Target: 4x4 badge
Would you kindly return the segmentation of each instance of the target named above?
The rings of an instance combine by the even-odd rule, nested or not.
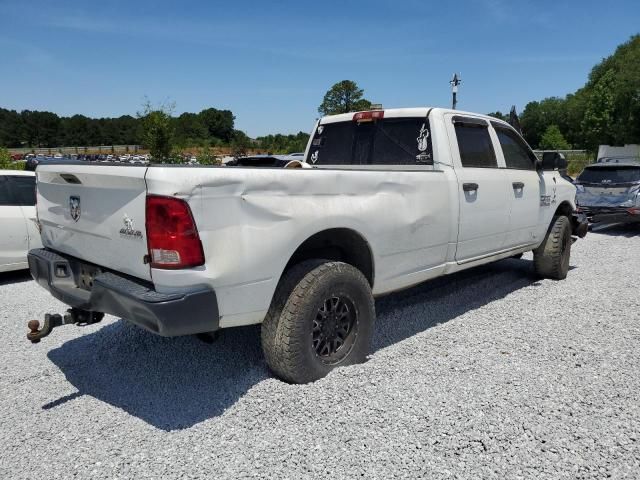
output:
[[[69,201],[70,211],[70,215],[72,219],[76,222],[78,221],[81,215],[80,198],[81,197],[75,196],[70,196]]]
[[[134,223],[132,219],[125,213],[123,219],[124,227],[120,229],[119,233],[123,236],[131,238],[136,238],[141,239],[143,236],[142,231],[134,229]]]

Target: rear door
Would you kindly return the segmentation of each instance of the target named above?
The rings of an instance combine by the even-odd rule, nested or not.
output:
[[[26,255],[28,246],[27,229],[24,217],[19,203],[11,187],[11,177],[7,175],[0,175],[0,224],[2,227],[2,233],[0,236],[0,271],[9,270],[15,268],[19,268],[26,260]]]
[[[460,210],[456,262],[461,263],[492,254],[502,249],[508,227],[510,186],[507,182],[505,169],[500,169],[489,129],[489,125],[484,119],[472,117],[448,115],[447,124],[457,179]]]
[[[536,170],[536,156],[514,130],[496,122],[493,126],[500,146],[499,155],[504,156],[504,161],[509,192],[509,223],[504,244],[504,248],[523,246],[539,242],[540,229],[538,228],[539,218],[541,187],[544,181],[543,177]]]
[[[151,279],[149,264],[145,264],[145,257],[148,253],[145,228],[145,206],[146,198],[145,167],[100,165],[50,165],[37,167],[38,187],[38,216],[42,231],[42,241],[44,246],[80,259],[144,279]]]

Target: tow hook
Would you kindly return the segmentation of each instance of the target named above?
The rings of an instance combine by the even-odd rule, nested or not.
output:
[[[73,308],[68,310],[64,315],[56,314],[45,314],[44,324],[41,329],[39,320],[32,320],[28,322],[28,327],[30,331],[27,335],[27,339],[32,343],[38,343],[43,338],[49,335],[54,328],[69,324],[75,324],[79,326],[84,326],[100,322],[104,316],[104,313],[98,312],[91,312]]]

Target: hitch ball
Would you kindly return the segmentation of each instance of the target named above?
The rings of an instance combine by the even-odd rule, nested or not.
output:
[[[27,325],[30,331],[27,336],[29,340],[33,343],[37,343],[40,342],[40,338],[36,335],[39,333],[40,323],[38,320],[30,320]]]

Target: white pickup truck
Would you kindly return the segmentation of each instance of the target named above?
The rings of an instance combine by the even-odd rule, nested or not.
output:
[[[163,336],[194,334],[262,322],[262,342],[267,364],[279,377],[292,382],[312,382],[336,367],[365,361],[375,321],[374,298],[436,277],[534,250],[535,270],[543,277],[563,279],[567,274],[573,237],[586,235],[586,220],[576,213],[576,189],[555,170],[545,171],[527,144],[507,123],[486,116],[437,108],[412,108],[362,112],[324,117],[316,123],[305,153],[305,169],[184,166],[45,165],[37,169],[37,211],[44,248],[29,252],[31,275],[57,298],[73,308],[57,324],[98,321],[105,311]],[[36,321],[29,338],[34,342],[51,331],[51,324],[39,331]]]

